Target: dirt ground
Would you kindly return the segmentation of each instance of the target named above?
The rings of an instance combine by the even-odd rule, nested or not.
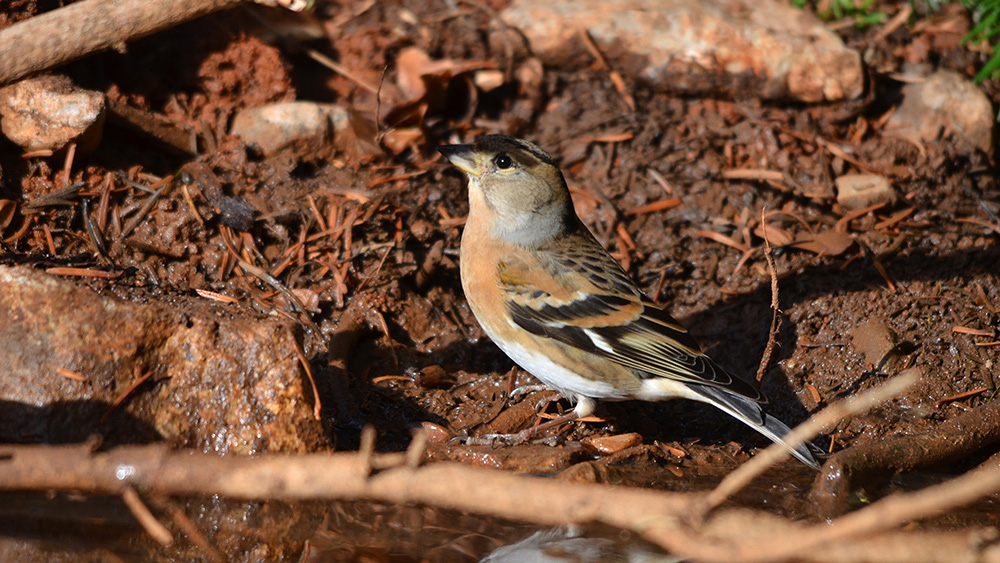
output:
[[[2,263],[43,269],[64,264],[124,273],[115,279],[81,278],[74,282],[129,300],[218,309],[195,298],[195,289],[231,296],[225,314],[242,319],[282,318],[300,325],[320,394],[330,449],[357,450],[362,425],[375,426],[380,450],[404,450],[416,428],[430,422],[445,438],[531,423],[534,398],[516,402],[514,423],[502,418],[513,363],[483,335],[462,295],[458,271],[461,224],[467,212],[463,177],[436,154],[435,146],[498,130],[535,141],[561,162],[580,217],[647,293],[690,328],[708,353],[735,372],[755,374],[768,340],[771,292],[760,227],[764,213],[780,279],[781,326],[774,355],[761,380],[771,413],[793,426],[833,402],[871,388],[914,365],[923,371],[917,385],[866,414],[848,419],[815,443],[830,451],[926,432],[993,399],[1000,351],[1000,228],[995,157],[959,148],[947,139],[920,145],[883,135],[884,115],[896,105],[903,84],[890,76],[917,62],[972,76],[985,58],[933,27],[902,27],[882,40],[871,30],[839,29],[847,44],[866,54],[871,83],[863,100],[824,105],[680,97],[655,92],[625,76],[637,109],[631,110],[605,70],[586,60],[578,67],[544,68],[533,88],[515,79],[526,58],[491,40],[490,20],[503,3],[401,2],[321,3],[313,17],[274,19],[264,28],[256,16],[270,12],[240,9],[199,20],[130,44],[127,52],[96,55],[60,69],[78,84],[126,105],[162,115],[197,139],[197,154],[189,155],[112,120],[95,152],[75,156],[67,175],[65,155],[24,159],[12,144],[0,151],[0,197],[17,203],[19,212],[3,232]],[[599,422],[577,423],[562,431],[565,447],[524,446],[497,451],[432,440],[428,456],[521,471],[671,490],[707,489],[767,442],[722,413],[683,402],[602,404]],[[266,156],[226,132],[239,109],[295,99],[336,103],[352,111],[352,135],[342,143]],[[789,461],[736,500],[799,518],[818,518],[806,496],[816,473]],[[242,226],[229,221],[203,183],[168,190],[128,236],[120,231],[150,194],[136,186],[191,172],[191,162],[204,164],[227,194],[253,207],[252,221]],[[833,179],[851,171],[887,176],[899,196],[895,202],[850,218],[836,202]],[[428,83],[435,93],[411,104],[399,90],[395,55],[411,45],[450,63]],[[987,448],[856,492],[852,503],[926,485],[971,468],[996,452]],[[69,205],[46,205],[46,197],[78,182],[77,193],[107,199],[107,258],[95,252],[77,196]],[[311,309],[302,315],[279,290],[235,267],[222,233]],[[994,523],[993,500],[927,524],[944,528]],[[370,85],[384,80],[383,99],[307,57],[307,48],[325,52]],[[844,250],[822,253],[795,246],[842,225],[853,240]],[[484,60],[504,72],[504,83],[489,92],[476,91],[469,76]],[[642,443],[605,454],[594,449],[592,440],[635,432]],[[723,178],[728,169],[781,170],[782,180]],[[6,5],[7,21],[49,8],[26,2]],[[283,33],[323,32],[324,38],[301,42],[273,36],[277,25]],[[982,87],[998,108],[1000,89],[989,80]],[[531,384],[533,378],[518,369],[515,385]],[[493,545],[467,549],[472,561]],[[969,25],[958,11],[938,15]],[[383,554],[365,560],[413,560]],[[306,538],[289,539],[289,554]],[[218,503],[204,512],[228,513]]]

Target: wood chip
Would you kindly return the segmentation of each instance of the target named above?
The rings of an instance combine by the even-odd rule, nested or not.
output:
[[[669,455],[680,458],[684,458],[688,456],[687,452],[680,448],[666,444],[665,444],[656,441],[656,445],[663,451]]]
[[[982,387],[980,388],[964,392],[948,397],[939,400],[934,403],[934,406],[937,407],[950,402],[971,396],[981,393],[989,389],[986,387]]]
[[[993,336],[993,332],[984,330],[961,326],[956,326],[951,329],[953,333],[965,334],[977,336],[989,337]]]
[[[821,396],[817,388],[813,385],[807,382],[804,387],[810,394],[814,402],[814,403],[818,404],[822,402]]]
[[[623,132],[619,133],[606,134],[594,137],[592,141],[597,142],[612,143],[625,141],[634,138],[634,134],[630,132]]]
[[[615,453],[642,443],[642,436],[635,432],[603,437],[590,437],[580,441],[584,446],[591,448],[599,453],[606,455]]]
[[[57,275],[80,277],[89,277],[105,279],[115,279],[121,276],[123,272],[111,272],[86,268],[62,267],[54,267],[46,269],[46,273]]]
[[[625,216],[633,216],[670,209],[679,206],[682,201],[679,197],[672,197],[659,200],[633,209],[625,212]]]
[[[911,207],[898,212],[892,215],[886,219],[875,224],[873,229],[878,230],[886,229],[893,226],[902,221],[910,215],[915,212],[916,208]]]
[[[737,180],[757,180],[779,182],[783,180],[784,176],[782,172],[773,170],[749,168],[737,168],[722,171],[721,175],[724,179]]]
[[[71,370],[61,367],[57,367],[55,370],[57,374],[65,378],[80,382],[87,382],[87,379],[81,375]]]
[[[193,290],[200,296],[204,298],[226,303],[235,303],[239,301],[238,299],[224,294],[208,290],[197,288]]]

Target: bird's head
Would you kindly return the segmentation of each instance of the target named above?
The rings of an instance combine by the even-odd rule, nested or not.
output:
[[[470,221],[482,221],[494,234],[514,243],[526,246],[536,246],[561,233],[575,223],[575,214],[565,180],[555,161],[539,147],[527,141],[503,135],[489,135],[477,139],[475,143],[448,145],[437,148],[451,163],[466,173],[469,180]]]

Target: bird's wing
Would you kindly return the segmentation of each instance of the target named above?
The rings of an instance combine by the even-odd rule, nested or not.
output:
[[[581,237],[576,243],[536,251],[530,263],[523,260],[501,262],[497,273],[505,292],[506,304],[514,323],[531,333],[553,339],[628,367],[641,377],[662,377],[685,382],[723,388],[760,403],[767,402],[759,390],[751,383],[729,373],[701,352],[697,343],[684,327],[640,292],[613,258],[592,237]],[[540,270],[548,274],[539,279]]]

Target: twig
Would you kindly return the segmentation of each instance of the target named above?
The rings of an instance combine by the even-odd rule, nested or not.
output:
[[[626,105],[632,111],[636,111],[636,105],[633,97],[626,87],[624,80],[619,72],[611,67],[591,36],[588,30],[584,27],[579,27],[579,33],[585,46],[591,54],[598,62],[600,68],[598,70],[607,70],[609,78]]]
[[[314,335],[320,334],[320,329],[311,318],[311,314],[301,301],[287,288],[278,280],[262,269],[251,264],[241,257],[229,235],[229,230],[225,228],[220,231],[222,235],[222,239],[230,255],[234,258],[241,269],[263,281],[282,294],[288,301],[294,305],[304,318],[304,321],[300,317],[300,321],[307,325]]]
[[[767,234],[767,224],[764,209],[761,215],[761,226],[765,247],[765,255],[771,282],[771,302],[772,316],[767,343],[763,352],[756,376],[756,380],[760,383],[770,361],[777,342],[777,336],[780,329],[781,321],[779,303],[779,294],[778,277],[770,243]]]
[[[391,242],[385,252],[383,254],[374,271],[361,282],[355,289],[355,293],[359,293],[370,281],[376,277],[381,270],[388,256],[393,249]]]
[[[803,526],[764,512],[739,509],[720,511],[701,529],[693,529],[682,522],[698,495],[568,482],[442,462],[412,468],[405,465],[406,454],[371,454],[366,461],[358,454],[346,453],[294,455],[222,456],[192,451],[173,451],[165,446],[126,446],[96,453],[81,445],[0,445],[0,490],[73,490],[88,493],[121,494],[129,487],[151,494],[224,496],[251,500],[364,499],[390,503],[414,503],[520,520],[545,525],[597,522],[635,531],[674,554],[707,562],[801,561],[827,563],[867,561],[919,563],[969,561],[1000,563],[1000,548],[971,533],[929,531],[876,533],[904,522],[954,508],[1000,488],[1000,472],[995,468],[976,470],[960,478],[918,492],[896,495],[834,522]]]
[[[334,61],[325,55],[311,48],[306,48],[303,52],[318,63],[343,76],[369,92],[376,95],[378,94],[378,89],[356,74],[342,65]]]
[[[172,535],[168,529],[160,523],[142,501],[138,494],[132,486],[126,485],[122,493],[123,500],[136,519],[143,527],[151,537],[163,546],[168,546],[173,543],[173,539]]]
[[[784,438],[786,445],[776,443],[769,446],[724,478],[703,501],[703,514],[718,506],[732,495],[741,490],[775,463],[788,456],[790,451],[846,417],[863,413],[878,404],[898,394],[918,380],[920,374],[919,370],[908,370],[880,386],[857,395],[837,402],[811,417]]]
[[[101,417],[100,422],[103,424],[115,411],[135,390],[149,379],[153,374],[152,370],[138,377],[121,393],[116,397]]]
[[[123,272],[119,271],[109,272],[101,270],[97,270],[88,268],[64,267],[54,267],[46,269],[46,273],[54,275],[58,275],[82,277],[91,277],[105,279],[115,279],[122,276]]]
[[[382,140],[385,133],[382,131],[381,114],[381,93],[388,70],[388,65],[384,65],[376,94],[376,108],[375,121],[376,131],[375,140],[377,144],[381,145]]]
[[[144,220],[146,216],[160,198],[172,184],[174,176],[170,175],[157,181],[158,186],[155,184],[149,188],[157,190],[153,194],[149,196],[137,214],[123,229],[121,236],[126,237]]]
[[[321,420],[321,414],[322,406],[319,391],[307,358],[306,357],[297,340],[293,336],[292,340],[293,348],[313,389],[314,401],[314,407],[313,412],[315,420]]]
[[[162,509],[166,509],[170,513],[171,517],[176,525],[183,530],[192,543],[199,547],[213,563],[225,563],[227,560],[223,554],[210,543],[204,535],[183,511],[181,508],[167,501],[158,506]]]
[[[146,0],[84,0],[37,16],[0,30],[0,84],[5,84],[35,73],[40,72],[96,52],[108,49],[124,50],[125,43],[198,17],[239,4],[242,0],[180,0],[153,2]]]

